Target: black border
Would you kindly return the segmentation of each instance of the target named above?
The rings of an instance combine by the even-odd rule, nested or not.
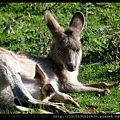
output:
[[[8,119],[12,118],[12,120],[15,119],[28,118],[26,119],[33,118],[38,118],[40,120],[39,118],[46,119],[52,119],[50,118],[55,119],[68,119],[72,118],[73,119],[90,118],[102,119],[102,118],[106,119],[105,118],[109,119],[108,118],[116,119],[116,118],[120,119],[120,114],[0,114],[0,120],[1,118],[4,119],[4,118]],[[17,1],[19,0],[11,0],[13,1],[3,0],[4,1],[1,0],[0,2],[62,2],[58,0],[57,1],[51,0],[47,1],[49,0],[46,1],[46,0],[41,1],[43,0],[36,0],[32,1],[24,0]],[[81,0],[77,1],[79,0],[76,0],[72,1],[63,1],[66,2],[120,2],[120,1],[114,1],[116,0],[112,1],[105,0],[103,1],[99,0],[93,1],[95,0]]]
[[[55,119],[71,119],[69,118],[75,119],[79,119],[84,118],[87,119],[85,118],[90,118],[94,119],[92,118],[100,119],[105,118],[103,119],[108,118],[106,119],[111,118],[116,119],[116,118],[120,119],[120,114],[0,114],[0,118],[9,118],[10,119],[11,117],[12,120],[18,118],[16,119],[23,118],[28,118],[26,119],[33,118],[38,118],[40,120],[39,118],[46,119],[52,119],[50,118]]]

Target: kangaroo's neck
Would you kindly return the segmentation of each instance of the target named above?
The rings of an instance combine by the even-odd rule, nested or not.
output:
[[[70,72],[66,69],[60,64],[56,62],[56,60],[52,58],[53,57],[49,55],[47,58],[50,65],[53,71],[59,76],[64,76],[64,74],[68,73],[72,73],[70,74],[75,73],[77,73],[73,75],[77,76],[78,72],[78,69],[74,70],[76,71]]]
[[[56,61],[54,57],[53,59],[53,56],[49,55],[47,58],[52,67],[53,70],[54,68],[54,71],[59,71],[59,72],[64,70],[63,66]]]
[[[57,76],[59,85],[60,85],[59,88],[61,91],[64,91],[65,87],[66,89],[67,82],[69,85],[69,81],[74,81],[72,80],[77,81],[78,71],[78,69],[76,69],[76,70],[71,72],[66,69],[58,64],[58,62],[57,64],[55,60],[54,60],[50,57],[49,56],[48,61],[49,65],[51,66],[52,70],[55,74]],[[64,83],[66,84],[63,84]]]

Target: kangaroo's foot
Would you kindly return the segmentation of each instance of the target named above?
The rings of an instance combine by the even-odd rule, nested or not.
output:
[[[102,96],[111,94],[110,90],[108,89],[104,89],[103,92],[97,93],[97,94],[99,97]]]
[[[20,106],[28,107],[31,106],[29,107],[34,108],[43,109],[49,111],[53,113],[71,113],[65,108],[63,108],[65,107],[61,105],[63,104],[58,104],[47,101],[45,102],[40,101],[39,103],[35,103],[27,101],[21,101],[17,99],[15,99],[15,104],[19,105]]]

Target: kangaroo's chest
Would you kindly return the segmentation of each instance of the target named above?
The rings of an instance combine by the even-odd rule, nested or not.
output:
[[[54,85],[56,85],[61,92],[68,92],[71,88],[73,84],[78,82],[77,79],[77,73],[79,72],[75,71],[72,72],[66,71],[59,72],[61,71],[58,72],[53,75],[55,76],[51,83],[54,83],[52,85],[56,86]]]
[[[36,62],[30,59],[19,59],[20,67],[20,73],[21,75],[29,78],[33,78],[35,74],[35,66]]]

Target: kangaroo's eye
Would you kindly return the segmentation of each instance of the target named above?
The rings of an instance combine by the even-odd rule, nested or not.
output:
[[[60,48],[59,49],[58,47],[57,52],[61,54],[63,53],[63,50]]]

